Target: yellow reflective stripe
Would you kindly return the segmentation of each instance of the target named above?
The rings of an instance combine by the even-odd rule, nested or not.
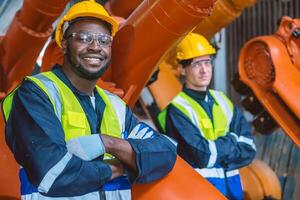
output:
[[[157,119],[159,123],[161,128],[163,131],[164,132],[166,132],[166,121],[167,113],[167,109],[164,109],[163,111],[158,114]]]
[[[120,138],[122,130],[121,131],[121,126],[119,123],[119,122],[116,111],[113,105],[112,104],[110,99],[105,92],[101,88],[97,87],[97,90],[99,94],[102,98],[105,104],[106,104],[105,109],[103,114],[103,118],[101,124],[101,133]]]
[[[198,109],[198,112],[201,108],[206,115],[206,113],[200,105],[199,105],[196,101],[194,105],[192,101],[188,101],[188,99],[192,99],[185,94],[180,93],[172,102],[172,104],[178,108],[183,113],[190,118],[191,122],[197,127],[200,133],[203,137],[207,139],[208,143],[208,147],[210,152],[210,157],[207,166],[210,167],[214,166],[217,159],[217,155],[218,155],[216,147],[215,142],[208,137],[213,137],[213,134],[206,132],[209,129],[203,129],[202,125],[199,125],[199,122],[198,117],[201,117],[200,114],[196,113]],[[209,121],[203,122],[210,124],[206,126],[208,126],[212,127],[210,119]]]
[[[46,72],[42,74],[45,76],[55,83],[57,89],[62,101],[62,112],[61,121],[65,134],[65,141],[81,136],[88,135],[92,134],[91,133],[91,132],[88,120],[84,111],[80,103],[69,87],[65,85],[65,83],[58,78],[54,73],[50,71],[51,72]]]
[[[107,92],[100,88],[100,87],[96,86],[97,91],[98,93],[101,97],[106,105],[105,108],[101,124],[101,133],[109,135],[114,137],[121,138],[122,136],[122,132],[125,131],[125,121],[126,109],[126,105],[122,100],[115,96]],[[105,152],[104,159],[110,159],[115,157]]]
[[[192,109],[197,117],[199,126],[200,131],[201,129],[202,136],[203,134],[206,139],[212,140],[216,139],[216,137],[214,131],[214,127],[211,120],[204,109],[203,110],[202,106],[198,103],[192,98],[183,92],[180,95],[187,100],[190,105],[191,105]]]
[[[215,100],[212,110],[213,122],[211,120],[204,109],[193,99],[183,92],[181,92],[176,96],[172,102],[172,104],[188,117],[192,122],[192,123],[198,127],[201,133],[205,138],[210,140],[214,140],[221,136],[224,136],[229,129],[229,126],[232,119],[233,111],[233,106],[231,102],[225,95],[218,91],[210,90],[210,92]]]
[[[5,97],[2,103],[2,108],[5,121],[7,122],[8,119],[10,115],[12,107],[13,99],[13,98],[18,87],[15,89]]]
[[[217,91],[213,90],[209,90],[210,93],[218,104],[221,106],[223,112],[226,116],[227,122],[227,127],[229,127],[231,121],[233,116],[233,105],[232,103],[224,93],[222,92]]]
[[[214,104],[213,112],[215,128],[215,132],[217,136],[217,137],[222,136],[224,136],[229,129],[230,124],[232,120],[233,112],[233,105],[229,99],[221,92],[213,90],[209,90],[210,93],[213,97],[216,103],[217,104]]]
[[[117,119],[119,122],[118,124],[120,128],[121,132],[125,131],[125,127],[126,113],[126,105],[124,101],[117,96],[108,92],[109,91],[103,90],[105,94],[109,97],[110,102],[113,107],[113,110],[116,114]]]
[[[193,124],[201,131],[199,124],[199,120],[197,114],[196,115],[195,110],[192,106],[188,100],[181,96],[181,92],[172,102],[173,105],[177,108],[190,119]]]
[[[20,87],[18,85],[12,92],[6,96],[2,103],[3,112],[5,120],[6,121],[8,120],[12,107],[13,98],[17,89]],[[46,88],[42,82],[38,79],[32,76],[29,76],[25,77],[25,80],[28,80],[32,82],[42,89],[48,97],[50,101],[53,106],[55,112],[56,114],[56,108],[55,108],[53,100],[49,94],[48,90]]]
[[[221,107],[218,103],[214,103],[212,111],[213,119],[215,138],[215,139],[221,136],[224,136],[228,130],[228,120]]]

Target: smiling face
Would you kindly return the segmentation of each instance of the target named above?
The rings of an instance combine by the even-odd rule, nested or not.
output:
[[[62,48],[65,54],[65,58],[64,65],[69,68],[78,76],[85,79],[91,80],[95,80],[102,76],[110,64],[111,60],[111,43],[108,41],[104,42],[101,40],[111,40],[110,31],[106,24],[96,19],[84,19],[74,23],[65,34],[64,38],[65,38],[62,42]]]
[[[207,56],[202,56],[194,58],[191,63],[187,66],[183,67],[181,72],[184,77],[185,75],[185,83],[187,88],[200,91],[206,91],[208,86],[210,83],[212,76],[212,63],[211,58],[208,54]]]

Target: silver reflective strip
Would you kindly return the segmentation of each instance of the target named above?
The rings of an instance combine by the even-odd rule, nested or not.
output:
[[[242,136],[241,135],[238,139],[238,143],[239,142],[245,143],[249,145],[256,151],[256,147],[252,139]]]
[[[151,138],[155,133],[156,132],[152,131],[153,130],[144,124],[140,124],[140,123],[136,125],[133,129],[128,136],[128,138],[137,139],[144,139]]]
[[[206,178],[225,178],[224,171],[224,169],[220,168],[206,168],[202,169],[196,168],[194,169],[201,175]],[[233,170],[226,172],[227,177],[230,177],[235,176],[239,174],[239,171],[237,170]]]
[[[232,132],[229,133],[233,136],[234,136],[234,137],[236,140],[237,142],[239,137],[237,136],[238,135]]]
[[[178,143],[173,139],[170,137],[166,135],[162,134],[160,134],[169,140],[173,145],[177,146]]]
[[[47,193],[56,179],[61,173],[64,169],[72,157],[72,154],[71,154],[67,152],[64,157],[51,168],[46,174],[42,180],[38,187],[38,191],[43,193]]]
[[[34,77],[40,80],[44,85],[46,87],[49,94],[52,99],[55,106],[56,112],[56,114],[59,120],[61,121],[62,111],[62,100],[58,89],[56,84],[51,80],[47,77],[41,74],[38,74],[34,76]]]
[[[199,124],[198,116],[197,115],[193,108],[189,103],[189,102],[182,97],[181,96],[177,96],[173,101],[178,104],[182,106],[188,113],[190,118],[191,118],[192,122],[199,130],[202,136],[203,136],[203,132],[202,134]]]
[[[189,103],[189,102],[182,97],[181,96],[177,96],[174,100],[174,102],[184,107],[189,114],[192,118],[192,122],[198,129],[202,136],[203,137],[205,138],[204,134],[203,134],[199,125],[199,122],[198,117],[192,106]],[[207,167],[213,167],[217,159],[217,151],[216,146],[214,141],[208,140],[207,139],[208,143],[210,152],[210,156]]]
[[[105,94],[106,93],[110,100],[112,104],[117,115],[117,116],[121,130],[121,132],[125,131],[125,127],[126,111],[126,107],[124,103],[120,100],[120,98],[104,90]]]
[[[83,195],[79,196],[67,197],[51,197],[43,196],[43,195],[39,193],[35,193],[24,195],[21,196],[21,199],[24,200],[100,200],[99,192],[97,191],[98,192],[93,192]]]
[[[226,116],[227,120],[227,127],[229,127],[233,116],[233,112],[229,105],[228,104],[227,100],[220,94],[221,93],[217,91],[213,91],[213,93],[215,97],[217,102],[221,107],[223,111]]]
[[[210,140],[207,140],[209,145],[210,155],[209,160],[207,165],[208,169],[209,167],[213,167],[215,165],[217,158],[217,151],[215,142]]]
[[[235,176],[239,174],[239,170],[237,169],[235,170],[227,171],[226,173],[227,177],[230,177]]]
[[[128,190],[124,190],[110,191],[105,191],[106,200],[130,200],[131,198],[131,190],[126,189]]]

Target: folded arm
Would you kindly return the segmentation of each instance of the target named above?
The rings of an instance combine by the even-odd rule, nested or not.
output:
[[[109,165],[105,162],[99,160],[95,161],[85,161],[74,155],[68,152],[64,138],[64,132],[51,104],[45,93],[29,81],[25,81],[23,85],[18,90],[14,98],[12,111],[7,122],[6,131],[6,141],[11,150],[14,154],[15,158],[19,164],[23,166],[32,185],[36,187],[38,191],[47,196],[75,196],[98,190],[102,185],[111,179],[112,175],[112,171]]]
[[[196,126],[180,111],[176,108],[174,106],[170,105],[168,109],[167,120],[166,119],[167,127],[167,135],[175,138],[178,142],[178,152],[180,156],[181,156],[194,167],[202,168],[209,167],[221,166],[228,167],[233,160],[237,160],[237,156],[243,155],[242,151],[241,146],[246,144],[241,144],[238,139],[237,134],[241,134],[237,130],[237,128],[230,130],[237,133],[229,132],[226,135],[215,140],[208,140],[202,136],[200,132]],[[253,150],[251,150],[252,155]]]

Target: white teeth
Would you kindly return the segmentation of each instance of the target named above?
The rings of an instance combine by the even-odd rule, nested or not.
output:
[[[99,62],[101,60],[98,58],[84,58],[84,60],[95,62]]]

